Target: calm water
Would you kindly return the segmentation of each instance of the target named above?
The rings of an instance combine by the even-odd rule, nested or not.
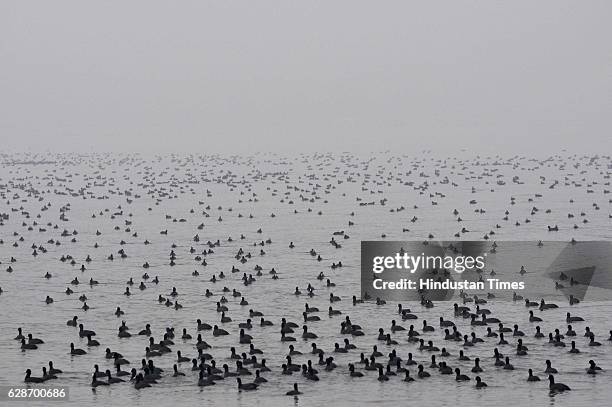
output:
[[[385,355],[394,348],[404,360],[409,352],[428,368],[431,353],[418,351],[402,331],[392,336],[400,345],[388,346],[375,339],[379,327],[389,330],[392,319],[398,319],[395,302],[380,307],[371,302],[354,306],[349,299],[360,292],[360,240],[420,240],[430,235],[450,241],[463,226],[471,231],[460,236],[462,240],[478,240],[494,229],[492,240],[612,240],[609,196],[609,158],[559,157],[540,162],[528,159],[417,159],[380,154],[377,159],[334,156],[284,158],[268,156],[229,160],[190,157],[130,158],[126,156],[52,157],[58,164],[0,166],[2,200],[0,211],[11,215],[0,228],[2,271],[11,265],[13,273],[1,272],[0,385],[23,385],[24,369],[31,368],[37,377],[50,359],[64,374],[45,384],[70,387],[70,404],[122,402],[133,405],[214,403],[218,405],[285,405],[292,403],[307,405],[399,403],[411,400],[439,405],[484,405],[506,400],[519,404],[604,405],[612,395],[607,372],[593,377],[584,373],[590,358],[607,371],[612,365],[610,341],[612,301],[582,303],[570,309],[588,322],[573,323],[579,356],[535,339],[524,303],[490,302],[485,306],[508,327],[517,323],[526,334],[527,357],[514,356],[514,338],[499,350],[511,356],[514,372],[493,367],[493,338],[466,351],[467,356],[481,358],[488,389],[476,392],[473,380],[462,384],[429,368],[432,378],[407,384],[395,377],[385,383],[378,383],[376,371],[354,380],[347,375],[347,363],[359,360],[359,351],[369,355],[376,344]],[[169,377],[178,350],[188,357],[196,357],[195,340],[180,340],[183,327],[196,338],[196,319],[223,326],[231,335],[214,338],[209,330],[201,332],[219,366],[230,361],[229,347],[248,352],[248,345],[239,345],[237,323],[247,320],[249,308],[261,311],[275,326],[262,328],[256,322],[250,332],[272,371],[263,375],[270,381],[255,392],[239,392],[233,377],[201,389],[189,362],[180,365],[184,378]],[[310,382],[298,374],[283,376],[279,367],[288,351],[288,343],[279,342],[281,316],[301,325],[304,303],[320,308],[321,321],[307,323],[319,347],[329,352],[346,337],[339,334],[341,319],[347,314],[367,335],[349,339],[359,348],[346,354],[332,354],[339,368],[329,373],[319,368],[320,382]],[[166,373],[156,386],[138,391],[126,382],[92,390],[89,386],[94,363],[114,372],[111,361],[104,358],[105,347],[119,351],[138,369],[149,339],[135,334],[150,322],[156,342],[160,340],[166,327],[176,327],[173,352],[153,359]],[[483,338],[486,329],[453,317],[451,303],[438,303],[432,309],[405,303],[418,317],[417,330],[425,318],[437,331],[423,335],[451,351],[452,357],[440,358],[472,377],[473,362],[458,362],[459,344],[441,340],[438,316],[453,320],[463,334],[473,331]],[[566,331],[565,315],[570,305],[559,295],[560,309],[542,312],[541,332]],[[215,305],[224,286],[240,290],[250,304],[242,306],[227,292],[230,323],[221,324]],[[560,371],[556,378],[572,387],[572,392],[550,397],[544,370],[546,358]],[[91,348],[66,321],[75,314],[87,329],[95,330],[101,347]],[[18,326],[46,342],[37,350],[21,351],[15,338]],[[168,296],[174,286],[179,291],[180,311],[157,303],[158,294]],[[294,357],[294,363],[305,363],[313,340],[303,341],[297,328],[295,347],[306,355]],[[193,258],[218,238],[221,243],[203,266]],[[254,265],[261,265],[264,274],[246,288],[241,282],[242,271],[255,276]],[[329,318],[326,311],[331,291],[343,300],[332,305],[344,315]],[[338,250],[329,244],[333,232],[344,230],[349,236]],[[590,348],[583,334],[588,324],[603,346]],[[138,285],[144,272],[161,281],[140,292]],[[293,296],[296,285],[305,293],[309,282],[317,289],[315,298]],[[134,337],[120,340],[116,332],[123,319]],[[284,395],[297,381],[304,394],[295,400]],[[243,265],[234,256],[241,247],[253,256]],[[541,377],[542,383],[525,383],[528,367]],[[71,357],[68,343],[87,350],[88,355]],[[321,271],[337,285],[331,289],[315,278]],[[135,279],[131,297],[123,296],[128,278]],[[48,251],[32,257],[32,244],[44,246]],[[208,279],[223,270],[227,278],[214,284]],[[80,294],[88,296],[89,311],[81,310]],[[175,267],[168,266],[172,243],[177,257]],[[75,257],[76,265],[58,260],[63,254]],[[84,273],[78,269],[88,254],[92,259]],[[60,220],[60,208],[70,204],[65,220]],[[117,305],[127,313],[119,319],[113,314]],[[319,262],[308,253],[312,248],[324,258]],[[61,237],[62,230],[79,231],[75,236]],[[458,224],[452,210],[457,208],[464,222]],[[345,267],[332,270],[329,265],[340,260]],[[273,266],[279,275],[276,281],[267,273]],[[128,257],[121,260],[116,252],[123,247]],[[560,232],[547,232],[547,226],[557,224]],[[87,283],[90,277],[100,282],[92,288]],[[68,284],[76,277],[82,282],[77,287]],[[63,292],[69,286],[76,292],[69,296]],[[272,244],[252,246],[269,238]],[[204,297],[206,287],[216,295]],[[47,294],[55,303],[45,304]],[[234,265],[241,273],[230,273]],[[534,205],[540,210],[531,216]],[[501,220],[509,210],[508,221]]]

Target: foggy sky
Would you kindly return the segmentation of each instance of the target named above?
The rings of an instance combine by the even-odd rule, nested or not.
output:
[[[408,153],[428,148],[449,151],[465,148],[486,152],[547,153],[561,150],[612,153],[612,30],[610,1],[332,1],[184,1],[0,0],[0,149],[16,151],[178,151],[234,153],[261,151],[375,151],[388,148]]]

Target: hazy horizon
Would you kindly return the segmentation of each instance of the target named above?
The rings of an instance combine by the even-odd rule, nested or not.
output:
[[[462,149],[494,154],[569,152],[609,154],[612,150],[612,51],[610,47],[612,3],[606,1],[422,2],[303,1],[185,1],[177,3],[156,1],[56,1],[5,1],[0,4],[0,135],[3,151],[118,151],[220,153],[347,151],[367,152],[392,149],[404,154],[429,149],[450,153]]]

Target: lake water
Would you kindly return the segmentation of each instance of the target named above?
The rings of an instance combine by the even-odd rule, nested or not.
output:
[[[582,316],[587,321],[573,323],[580,355],[567,354],[568,349],[550,346],[547,339],[535,339],[524,302],[491,301],[485,306],[510,328],[516,322],[525,333],[529,356],[515,357],[515,339],[498,349],[511,357],[515,370],[507,371],[493,366],[494,339],[465,350],[468,357],[480,357],[487,389],[474,389],[473,361],[457,361],[461,343],[444,341],[437,323],[440,316],[454,321],[461,332],[485,336],[485,329],[453,316],[452,303],[440,302],[428,310],[416,302],[403,304],[419,317],[414,326],[420,330],[424,318],[437,330],[422,336],[453,354],[443,359],[473,379],[463,384],[428,367],[431,354],[408,342],[405,331],[391,335],[400,343],[391,347],[376,339],[378,328],[389,330],[392,319],[398,319],[397,303],[352,305],[351,296],[360,294],[360,241],[370,240],[426,240],[431,233],[437,239],[452,240],[461,227],[471,230],[460,239],[479,240],[492,229],[494,241],[583,240],[612,240],[609,175],[611,163],[609,158],[555,156],[549,159],[464,157],[442,159],[427,155],[415,159],[383,153],[366,157],[335,155],[283,157],[264,154],[246,158],[183,156],[150,157],[121,155],[41,156],[57,164],[0,166],[1,212],[10,215],[0,228],[1,293],[0,297],[0,386],[22,386],[25,369],[30,368],[37,377],[50,360],[65,373],[44,385],[69,387],[71,404],[188,405],[319,405],[332,402],[336,405],[414,403],[445,406],[513,404],[522,405],[607,405],[612,394],[607,371],[593,377],[584,373],[591,358],[606,371],[612,367],[610,334],[612,301],[592,301],[570,307],[562,295],[550,299],[561,308],[535,313],[545,320],[539,324],[546,335],[556,328],[566,332],[565,312]],[[248,319],[250,309],[261,311],[275,326],[261,328],[256,317],[250,333],[272,371],[264,374],[269,381],[254,392],[239,392],[233,377],[201,389],[189,362],[179,365],[186,377],[174,378],[170,375],[178,350],[188,357],[196,357],[195,340],[180,339],[183,327],[196,338],[196,319],[228,329],[230,336],[213,337],[210,331],[201,331],[218,365],[231,362],[229,347],[248,352],[248,345],[239,345],[237,324]],[[115,373],[111,361],[104,358],[105,347],[121,353],[138,369],[149,339],[135,334],[150,322],[156,342],[168,326],[176,330],[172,352],[152,360],[166,372],[152,388],[137,390],[127,382],[93,389],[89,386],[94,363]],[[300,375],[282,376],[280,367],[288,351],[288,343],[280,342],[280,319],[284,317],[301,325],[304,302],[320,309],[320,321],[308,323],[309,330],[320,337],[313,342],[333,356],[338,367],[330,373],[319,367],[320,382],[309,381]],[[365,378],[349,378],[347,364],[358,360],[360,351],[369,356],[375,344],[385,355],[393,349],[405,360],[409,351],[433,376],[407,384],[396,377],[381,384],[376,372],[365,372]],[[239,306],[240,299],[225,293],[232,322],[221,324],[215,305],[225,287],[240,290],[250,305]],[[544,371],[546,358],[559,370],[556,379],[569,385],[573,391],[550,396]],[[95,330],[102,346],[90,347],[66,321],[75,314],[87,329]],[[16,336],[18,326],[46,342],[36,350],[21,351]],[[313,340],[303,341],[297,328],[295,347],[305,355],[294,357],[294,364],[318,359],[308,353]],[[366,333],[361,337],[340,336],[340,323],[346,315]],[[332,354],[334,343],[347,338],[359,348],[346,354]],[[202,265],[193,258],[219,238],[220,244]],[[255,275],[254,265],[262,266],[262,275],[250,286],[242,285],[242,272]],[[332,305],[344,315],[327,317],[330,292],[343,300]],[[603,346],[590,348],[583,332],[589,326]],[[160,294],[184,305],[180,310],[157,303]],[[121,340],[116,334],[123,319],[134,336]],[[296,381],[304,394],[295,399],[284,395]],[[253,255],[244,265],[234,257],[241,247]],[[147,290],[137,289],[144,271],[160,283],[146,282]],[[344,231],[350,238],[335,237],[343,247],[335,248],[329,243],[335,231]],[[543,379],[541,383],[526,383],[529,367]],[[89,352],[82,356],[70,356],[69,342]],[[337,286],[331,289],[316,278],[321,271]],[[135,279],[131,297],[123,296],[128,278]],[[316,297],[305,297],[307,284],[314,285]],[[227,278],[212,284],[209,279],[223,271]],[[86,294],[89,311],[82,311],[81,294]],[[61,255],[71,255],[77,263],[60,262]],[[168,265],[173,243],[176,265]],[[126,314],[119,318],[113,314],[118,305]],[[46,248],[33,256],[32,244]],[[309,254],[311,248],[321,255],[322,262]],[[273,268],[279,273],[276,281],[267,273]],[[457,209],[463,221],[458,224],[452,210]],[[329,265],[340,260],[344,267],[333,269]],[[549,232],[547,226],[559,225],[559,232]],[[87,283],[91,277],[100,283],[92,288]],[[63,229],[79,234],[61,237]],[[175,286],[179,297],[168,297]],[[304,295],[292,295],[297,285]],[[271,244],[253,246],[270,238]],[[76,276],[82,284],[69,285]],[[23,154],[10,159],[31,159]],[[207,287],[215,295],[205,297]],[[47,294],[55,301],[45,304]],[[75,294],[63,293],[70,286]],[[128,257],[117,255],[122,248]]]

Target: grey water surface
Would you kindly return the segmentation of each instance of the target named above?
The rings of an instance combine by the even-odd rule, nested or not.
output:
[[[353,306],[351,296],[360,294],[360,241],[365,240],[426,240],[431,232],[437,239],[452,240],[463,225],[471,232],[461,234],[461,240],[480,240],[493,229],[489,241],[609,241],[612,237],[609,187],[610,157],[551,156],[550,160],[515,157],[403,157],[382,153],[365,157],[338,155],[225,157],[109,155],[63,155],[46,157],[57,164],[5,164],[0,167],[0,212],[10,215],[0,225],[0,288],[0,386],[23,386],[24,371],[29,367],[37,377],[50,360],[65,373],[44,385],[69,387],[71,405],[284,405],[349,405],[410,404],[452,406],[512,404],[586,406],[607,405],[611,396],[612,343],[608,339],[612,323],[612,298],[570,306],[562,292],[545,299],[560,308],[534,313],[544,319],[539,324],[545,336],[556,328],[566,332],[565,313],[570,311],[586,321],[573,323],[579,355],[569,355],[568,348],[552,347],[547,338],[536,339],[524,302],[490,300],[484,307],[510,327],[516,323],[524,333],[529,356],[515,357],[515,338],[507,334],[509,345],[498,346],[494,337],[464,351],[471,358],[480,357],[487,389],[474,388],[473,361],[457,361],[462,342],[444,341],[438,318],[453,320],[462,333],[485,337],[485,327],[471,327],[468,319],[454,317],[451,302],[436,302],[433,308],[424,308],[417,302],[404,303],[419,319],[402,322],[395,302],[379,305],[371,301]],[[238,344],[238,324],[249,318],[249,309],[261,311],[275,326],[261,328],[256,317],[249,332],[272,371],[263,375],[269,381],[253,392],[239,392],[233,377],[201,389],[189,362],[178,365],[185,377],[170,377],[177,351],[195,358],[196,319],[225,328],[231,335],[214,338],[209,331],[200,331],[218,365],[229,363],[230,346],[248,353],[248,345]],[[114,372],[112,361],[104,358],[105,347],[121,353],[132,363],[122,368],[140,367],[148,337],[135,335],[149,322],[157,342],[168,326],[176,329],[172,352],[152,360],[165,371],[158,384],[137,391],[129,382],[91,389],[90,384],[94,364]],[[297,373],[287,377],[280,372],[290,344],[280,342],[280,321],[283,316],[301,326],[304,303],[320,309],[321,320],[306,324],[319,339],[304,341],[296,328],[294,346],[305,354],[294,358],[294,363],[318,362],[309,352],[314,341],[339,365],[331,373],[318,366],[320,381],[312,382]],[[374,345],[385,355],[393,349],[405,360],[410,351],[433,377],[405,384],[398,376],[387,382],[377,382],[377,372],[364,371],[363,378],[349,378],[347,364],[358,361],[360,351],[369,356]],[[451,357],[439,358],[473,379],[462,384],[429,368],[431,353],[407,341],[406,331],[392,334],[398,345],[387,346],[376,338],[380,327],[389,332],[392,318],[407,329],[412,322],[419,332],[425,319],[436,331],[421,336],[450,351]],[[570,386],[573,391],[551,396],[544,371],[546,358],[559,370],[556,379]],[[87,329],[95,330],[102,346],[90,348],[66,322],[75,314]],[[16,336],[18,327],[45,341],[37,350],[21,351]],[[340,323],[346,315],[365,332],[364,337],[340,335]],[[494,347],[510,357],[515,370],[509,371],[493,366]],[[225,294],[232,322],[221,325],[215,304]],[[332,354],[333,346],[347,337],[358,348],[346,354]],[[262,274],[249,286],[242,285],[242,272],[255,275],[254,265],[262,266]],[[206,258],[206,267],[193,258],[218,239],[220,243]],[[588,325],[602,346],[591,348],[583,334]],[[240,298],[221,291],[224,286],[240,291],[250,305],[239,306]],[[590,358],[605,370],[596,376],[585,374]],[[343,315],[328,317],[329,293],[342,297],[331,305]],[[157,285],[148,279],[145,291],[137,289],[144,273],[160,277]],[[157,303],[160,294],[184,306],[179,310]],[[296,381],[304,394],[295,399],[284,395]],[[116,337],[122,320],[134,336],[123,339]],[[69,342],[88,351],[84,356],[70,356]],[[235,256],[240,248],[253,255],[244,265]],[[529,367],[543,380],[538,383],[526,383]],[[129,277],[135,279],[131,297],[123,295]],[[84,312],[78,297],[84,293],[91,308]],[[525,259],[518,258],[513,269],[530,268]],[[209,279],[223,271],[227,277],[212,284]],[[75,265],[60,261],[61,255],[72,255]],[[315,287],[315,297],[306,297],[308,283]],[[195,338],[181,340],[183,327]],[[171,249],[176,253],[176,265],[169,266]],[[47,249],[33,256],[32,244]],[[121,318],[113,315],[117,306],[126,312]],[[458,223],[452,209],[457,209],[464,222]],[[323,258],[320,262],[308,252],[313,249]],[[340,249],[329,244],[333,236],[341,245]],[[559,232],[549,232],[547,226],[559,225]],[[329,266],[340,260],[344,267],[333,269]],[[179,294],[177,298],[168,297],[174,286]],[[278,272],[278,280],[272,280],[271,268]],[[94,286],[87,284],[91,277],[100,283]],[[349,238],[331,234],[342,230]],[[271,244],[253,246],[270,238]],[[337,286],[326,287],[327,277]],[[82,284],[70,286],[76,276]],[[215,295],[205,297],[207,287]],[[55,301],[45,304],[47,294]],[[303,295],[293,295],[298,286]],[[66,286],[75,294],[65,295]],[[509,210],[509,221],[501,220]],[[128,257],[117,255],[122,248]]]

